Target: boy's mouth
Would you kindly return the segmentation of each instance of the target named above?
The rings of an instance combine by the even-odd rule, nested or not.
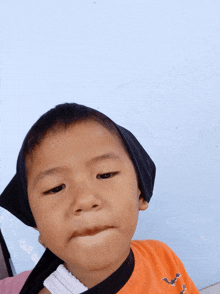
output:
[[[106,230],[110,228],[114,228],[111,226],[101,226],[99,227],[87,228],[83,230],[79,231],[75,231],[72,235],[72,237],[85,236],[91,236],[96,234],[104,230]]]

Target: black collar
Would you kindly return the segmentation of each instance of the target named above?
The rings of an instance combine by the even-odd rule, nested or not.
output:
[[[55,271],[59,264],[65,263],[55,255],[47,248],[46,250],[38,263],[32,271],[19,294],[38,294],[42,290],[44,281],[49,275]],[[134,256],[132,251],[130,248],[130,252],[127,258],[121,266],[111,275],[103,281],[97,285],[82,293],[89,294],[97,294],[101,293],[110,294],[114,294],[118,292],[126,283],[129,279],[133,271],[134,267]]]

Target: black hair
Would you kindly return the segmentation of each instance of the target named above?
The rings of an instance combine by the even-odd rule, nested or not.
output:
[[[64,103],[58,105],[47,112],[40,117],[32,127],[27,134],[24,141],[24,151],[25,157],[28,155],[32,155],[34,150],[42,141],[48,132],[53,132],[57,130],[62,128],[62,127],[66,129],[70,126],[77,122],[92,119],[98,122],[113,133],[118,136],[124,147],[125,147],[118,131],[111,119],[106,116],[102,113],[94,109],[87,107],[82,110],[82,106],[75,103]]]

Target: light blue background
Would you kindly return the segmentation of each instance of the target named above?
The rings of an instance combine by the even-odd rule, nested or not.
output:
[[[219,198],[220,188],[220,39],[220,2],[212,0],[159,1],[134,0],[110,0],[106,1],[96,0],[65,1],[50,0],[30,1],[0,0],[1,76],[1,150],[1,176],[1,193],[14,174],[17,156],[26,133],[39,116],[57,104],[65,102],[75,102],[95,108],[105,113],[118,123],[132,131],[156,163],[157,171],[154,194],[147,211],[141,212],[134,239],[155,239],[163,241],[170,246],[183,262],[189,275],[199,289],[220,281],[220,202]],[[43,247],[37,243],[38,233],[31,228],[27,227],[4,210],[0,208],[0,224],[11,254],[16,273],[33,268],[43,252]]]

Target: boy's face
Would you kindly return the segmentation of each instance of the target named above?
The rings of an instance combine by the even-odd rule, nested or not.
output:
[[[48,134],[34,152],[33,157],[27,157],[28,180],[28,191],[30,206],[43,242],[52,252],[66,262],[72,273],[99,270],[116,265],[120,266],[129,254],[131,240],[135,231],[138,219],[139,210],[144,210],[149,206],[140,196],[141,192],[138,187],[135,170],[131,161],[119,139],[99,123],[92,120],[82,122],[78,122],[65,130],[61,129],[56,132]]]

